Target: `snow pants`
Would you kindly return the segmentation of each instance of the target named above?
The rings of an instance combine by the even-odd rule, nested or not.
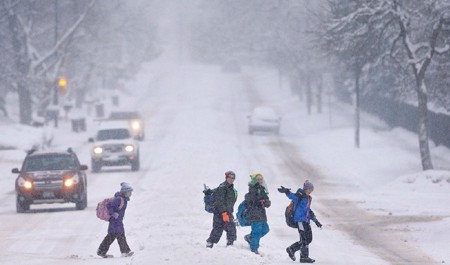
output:
[[[235,241],[237,237],[236,232],[236,225],[233,220],[235,220],[234,219],[233,215],[229,215],[230,219],[230,222],[225,222],[223,221],[221,213],[218,213],[213,215],[213,228],[207,241],[215,244],[218,243],[223,233],[223,231],[226,231],[227,241],[227,242],[231,242],[231,243]]]
[[[263,222],[252,222],[251,226],[250,243],[250,247],[252,252],[254,252],[258,249],[260,245],[259,243],[261,238],[267,234],[270,230],[268,225],[267,222],[261,221]]]
[[[289,247],[293,252],[300,250],[301,254],[300,255],[301,258],[305,258],[309,257],[309,245],[312,241],[312,232],[310,224],[305,222],[298,222],[298,229],[300,240],[296,242]]]
[[[127,243],[126,238],[124,233],[118,234],[111,234],[109,232],[101,243],[99,247],[98,252],[102,254],[106,254],[108,251],[110,246],[114,241],[116,238],[120,249],[121,254],[122,253],[127,253],[131,251]]]

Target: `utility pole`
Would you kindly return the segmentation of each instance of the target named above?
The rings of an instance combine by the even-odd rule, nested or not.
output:
[[[54,36],[54,41],[56,47],[58,40],[58,0],[54,0],[54,9],[55,17]],[[54,90],[53,99],[53,103],[56,107],[59,103],[58,96],[58,89],[57,82],[54,82],[54,86],[55,85],[53,89]],[[57,51],[56,54],[55,56],[57,56]]]

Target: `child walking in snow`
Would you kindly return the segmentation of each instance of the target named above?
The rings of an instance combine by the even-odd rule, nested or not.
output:
[[[237,192],[234,188],[234,182],[237,175],[232,171],[226,171],[225,174],[225,181],[219,185],[215,193],[215,211],[213,217],[213,227],[209,237],[207,240],[207,248],[212,248],[214,244],[218,243],[224,231],[226,231],[227,241],[227,246],[231,246],[236,239],[236,225],[234,221],[233,210],[234,212],[234,206],[237,199]]]
[[[104,239],[101,243],[97,251],[97,255],[105,258],[112,257],[112,255],[107,255],[110,245],[117,239],[122,256],[130,256],[134,254],[130,249],[128,245],[126,240],[124,227],[123,222],[124,217],[128,202],[132,194],[133,189],[128,183],[122,182],[120,192],[115,193],[113,201],[107,205],[108,210],[111,217],[109,221],[108,229],[108,233]]]
[[[295,209],[294,216],[294,220],[298,225],[298,231],[300,239],[298,242],[296,242],[286,249],[286,251],[291,259],[295,262],[295,252],[300,250],[300,263],[312,263],[316,260],[309,258],[309,245],[312,241],[312,232],[310,224],[310,220],[313,220],[317,226],[321,229],[322,225],[317,219],[314,213],[310,208],[312,199],[313,198],[309,195],[313,192],[314,188],[313,184],[307,180],[303,184],[303,189],[299,188],[295,194],[288,189],[282,186],[277,190],[281,193],[285,193],[287,197],[293,201]]]
[[[263,175],[259,173],[254,174],[250,175],[251,180],[249,183],[249,192],[245,195],[245,199],[248,209],[248,219],[251,224],[251,233],[243,237],[249,243],[251,251],[255,253],[255,254],[259,254],[260,239],[267,234],[270,230],[267,221],[266,208],[270,207],[271,203],[268,196],[268,192],[265,186],[264,179]]]

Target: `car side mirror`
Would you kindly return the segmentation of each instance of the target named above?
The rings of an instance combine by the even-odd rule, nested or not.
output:
[[[86,165],[80,165],[80,170],[88,170],[88,166]]]
[[[19,174],[17,173],[21,173],[20,172],[18,168],[13,168],[11,172],[14,173]]]
[[[94,140],[92,137],[88,139],[88,142],[92,142],[90,143],[94,142]]]

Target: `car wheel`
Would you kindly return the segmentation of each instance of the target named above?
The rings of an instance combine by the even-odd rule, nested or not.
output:
[[[78,210],[82,210],[86,208],[87,206],[87,193],[86,191],[84,192],[82,198],[83,196],[82,200],[76,203],[76,209]]]
[[[132,161],[131,166],[131,170],[134,171],[138,171],[140,168],[140,160],[139,156],[134,160]]]
[[[92,161],[92,172],[96,173],[100,172],[101,168],[101,164],[98,162]]]
[[[22,213],[29,210],[30,209],[30,205],[28,203],[24,202],[20,202],[19,200],[19,196],[17,196],[16,201],[16,209],[17,213]]]

